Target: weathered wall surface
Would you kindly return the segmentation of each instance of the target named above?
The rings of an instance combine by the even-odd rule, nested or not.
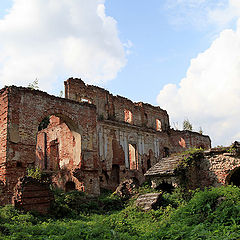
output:
[[[49,210],[54,199],[53,193],[52,192],[49,187],[48,183],[41,182],[37,180],[30,177],[23,177],[25,178],[20,178],[14,190],[14,196],[13,200],[16,207],[26,211],[34,211],[43,214],[47,214]]]
[[[240,165],[240,156],[237,155],[229,152],[222,153],[210,152],[206,154],[200,165],[199,180],[200,181],[202,186],[218,186],[228,184],[230,184],[230,178],[232,174],[235,170],[239,169]],[[237,177],[240,178],[240,175]]]
[[[205,135],[200,134],[196,132],[188,131],[179,131],[173,130],[171,129],[169,133],[170,142],[169,145],[173,151],[172,153],[175,153],[183,151],[183,149],[188,149],[193,147],[205,149],[209,149],[211,146],[211,141],[209,137]]]
[[[71,79],[65,80],[65,97],[79,102],[88,101],[96,105],[98,116],[97,128],[99,156],[101,168],[100,181],[100,187],[113,189],[123,180],[129,178],[136,178],[140,183],[145,180],[144,174],[148,169],[159,161],[163,157],[165,157],[172,153],[180,152],[191,147],[195,147],[210,148],[211,142],[209,137],[196,133],[188,131],[177,131],[170,129],[169,122],[169,118],[167,112],[159,107],[155,107],[141,102],[135,103],[121,96],[114,96],[107,91],[101,88],[85,84],[81,79]]]
[[[76,140],[80,138],[81,147],[79,156],[79,150],[75,148],[75,157],[80,157],[75,162],[74,170],[81,169],[83,173],[86,170],[88,175],[89,169],[85,168],[83,164],[92,162],[92,166],[91,170],[96,172],[99,168],[98,163],[96,125],[96,110],[94,106],[86,103],[79,103],[68,100],[55,97],[42,92],[23,88],[10,87],[8,90],[9,104],[8,118],[9,120],[8,130],[9,134],[8,139],[8,147],[6,169],[6,187],[8,190],[8,202],[11,202],[12,194],[13,189],[17,182],[18,178],[23,176],[26,172],[27,168],[35,166],[36,156],[36,142],[39,123],[47,116],[54,115],[60,117],[68,126]],[[86,189],[91,193],[96,190],[99,186],[94,186],[90,183],[86,183]],[[82,178],[84,179],[86,175],[82,174]],[[94,184],[99,185],[96,180]]]
[[[8,90],[5,88],[0,91],[0,181],[5,183],[5,168],[7,149],[7,131],[8,113]]]
[[[141,102],[135,103],[128,99],[120,96],[114,96],[107,91],[101,88],[94,86],[90,85],[86,85],[81,79],[72,79],[72,78],[65,81],[65,96],[66,98],[81,102],[82,101],[88,101],[96,105],[99,120],[112,120],[121,122],[125,122],[125,110],[130,111],[132,115],[132,119],[131,124],[137,126],[151,128],[156,130],[156,119],[159,119],[161,122],[161,127],[163,131],[169,129],[169,118],[167,112],[159,107],[154,107],[149,104],[145,104]]]
[[[0,190],[1,192],[5,192],[7,191],[6,186],[6,170],[7,154],[8,141],[7,143],[8,130],[8,89],[4,88],[5,89],[0,90]],[[6,203],[7,199],[6,195],[1,194],[0,197],[0,202]]]
[[[47,128],[40,131],[37,136],[37,143],[36,152],[37,156],[36,161],[37,165],[42,169],[53,171],[57,171],[62,168],[66,168],[70,169],[74,166],[79,166],[80,163],[82,163],[81,158],[81,140],[78,147],[79,149],[79,154],[78,158],[74,157],[74,148],[77,143],[71,131],[65,122],[61,122],[60,118],[51,115],[50,119],[50,123]]]
[[[146,176],[149,177],[155,187],[159,186],[162,182],[167,183],[175,187],[177,186],[181,186],[188,189],[204,188],[205,187],[214,186],[215,187],[223,185],[232,184],[240,187],[240,144],[238,148],[215,148],[202,152],[197,153],[190,158],[187,163],[181,165],[182,161],[186,161],[183,156],[179,155],[175,155],[174,157],[165,158],[161,164],[161,161],[152,168],[146,173]],[[172,163],[167,167],[165,167],[169,164],[167,163]]]

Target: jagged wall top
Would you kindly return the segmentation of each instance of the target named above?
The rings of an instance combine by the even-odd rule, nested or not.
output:
[[[81,79],[71,78],[64,82],[65,86],[65,97],[79,102],[86,101],[95,105],[97,109],[97,113],[100,120],[112,120],[122,122],[126,121],[126,112],[128,111],[132,116],[132,125],[143,126],[150,128],[156,129],[156,121],[159,120],[161,125],[162,130],[168,130],[170,126],[169,123],[169,117],[166,111],[158,107],[153,106],[142,102],[135,103],[125,97],[112,95],[109,91],[99,87],[85,84]]]

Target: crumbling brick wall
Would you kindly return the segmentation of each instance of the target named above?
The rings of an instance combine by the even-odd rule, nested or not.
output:
[[[114,190],[122,180],[132,178],[140,183],[144,181],[144,173],[149,168],[166,156],[172,153],[182,151],[189,147],[197,146],[210,147],[210,137],[195,133],[171,130],[169,124],[169,118],[167,112],[159,107],[155,107],[144,103],[134,103],[130,100],[119,96],[114,96],[104,89],[93,86],[86,85],[79,79],[70,79],[65,82],[65,89],[66,99],[56,97],[40,91],[19,87],[8,87],[1,90],[0,99],[1,108],[0,123],[2,127],[0,134],[0,140],[2,144],[0,151],[0,166],[3,194],[5,198],[1,203],[11,203],[14,189],[19,179],[25,175],[28,167],[39,167],[51,175],[53,184],[67,191],[73,189],[83,190],[90,194],[96,195],[100,193],[100,188],[106,188]],[[49,125],[44,130],[38,131],[39,125],[45,117],[51,116]]]
[[[94,86],[90,85],[86,85],[81,79],[75,79],[71,78],[64,82],[65,86],[65,98],[81,102],[82,101],[88,101],[96,105],[99,120],[112,120],[120,122],[125,122],[125,112],[130,111],[132,115],[132,120],[131,124],[137,126],[151,128],[156,130],[156,119],[160,119],[161,123],[162,130],[166,130],[169,129],[169,118],[167,112],[159,107],[155,107],[149,104],[141,103],[143,102],[134,103],[130,100],[126,98],[119,96],[114,96],[104,89]]]
[[[217,187],[223,185],[231,184],[231,183],[235,185],[240,186],[240,181],[238,181],[240,178],[240,156],[234,152],[228,152],[227,150],[217,149],[211,149],[204,152],[201,159],[193,159],[193,162],[187,171],[186,178],[188,188],[193,189],[198,188],[202,188],[212,186]],[[234,175],[232,174],[236,174],[235,179],[236,177],[237,181],[233,182],[235,180],[230,178]]]
[[[77,144],[75,139],[71,131],[65,122],[61,122],[60,118],[51,115],[50,120],[48,127],[38,132],[37,137],[37,144],[36,151],[37,157],[36,161],[38,166],[42,169],[50,170],[53,171],[57,171],[64,167],[66,168],[70,168],[76,165],[79,165],[79,162],[74,162],[75,158],[73,153],[75,145]],[[80,156],[79,160],[82,164],[81,157],[81,140],[78,147],[80,152]]]
[[[205,153],[204,158],[201,162],[200,168],[201,170],[199,173],[199,179],[202,185],[205,186],[218,186],[223,185],[230,184],[230,178],[232,174],[235,170],[239,169],[240,165],[240,156],[230,152],[226,152],[222,153],[220,152],[216,152],[213,148],[212,152],[211,150]],[[240,174],[239,177],[240,179]]]
[[[88,177],[89,171],[93,171],[95,175],[99,168],[98,163],[96,127],[96,111],[95,106],[85,103],[79,103],[69,100],[51,96],[43,92],[24,88],[10,87],[5,89],[8,99],[8,121],[7,126],[8,130],[7,141],[7,148],[3,148],[6,152],[6,162],[5,160],[6,171],[4,175],[6,192],[5,194],[7,198],[6,203],[11,203],[13,194],[13,190],[19,178],[26,174],[26,169],[36,165],[36,142],[39,123],[47,116],[51,116],[52,115],[60,117],[71,129],[73,135],[76,139],[81,135],[81,144],[80,155],[78,149],[75,149],[75,155],[78,159],[75,161],[78,163],[72,166],[71,173],[72,177],[77,171],[81,171],[81,179],[85,180],[85,170]],[[99,194],[99,186],[98,177],[97,180],[93,181],[93,183],[86,182],[85,190],[92,194]],[[88,169],[87,164],[92,161],[92,168]],[[0,96],[4,99],[4,93]],[[1,134],[1,138],[4,138],[4,134]],[[61,184],[65,184],[64,180]]]
[[[0,91],[0,180],[1,182],[5,182],[5,165],[6,161],[7,145],[7,130],[8,112],[8,90],[5,88]]]
[[[196,132],[188,131],[170,130],[169,135],[170,141],[170,145],[173,153],[181,152],[183,149],[187,150],[185,149],[193,148],[193,147],[205,149],[209,149],[211,145],[211,141],[209,137],[205,135],[200,134]]]
[[[49,212],[52,202],[53,204],[54,197],[52,192],[49,187],[49,185],[47,182],[43,182],[39,180],[29,177],[22,177],[24,178],[20,178],[14,190],[14,199],[13,197],[14,206],[22,210],[28,211],[32,211],[37,212],[42,214],[46,214]]]
[[[80,79],[74,79],[72,78],[65,81],[65,97],[77,101],[88,101],[96,105],[98,117],[97,128],[99,156],[101,168],[100,179],[100,186],[103,188],[115,189],[118,184],[125,179],[134,178],[140,182],[144,181],[144,174],[148,168],[152,166],[162,158],[168,156],[169,154],[183,151],[190,147],[197,147],[208,148],[212,145],[209,137],[197,133],[186,131],[177,131],[170,129],[169,122],[169,117],[166,111],[159,107],[155,107],[141,102],[135,103],[128,99],[120,96],[114,96],[107,91],[101,88],[95,86],[87,85]]]

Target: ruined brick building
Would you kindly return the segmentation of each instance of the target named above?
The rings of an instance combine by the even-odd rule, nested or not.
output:
[[[154,188],[164,187],[169,190],[174,187],[181,186],[188,189],[192,189],[201,188],[212,186],[217,187],[223,185],[227,185],[232,184],[240,187],[240,142],[235,141],[231,147],[224,147],[214,148],[203,151],[196,151],[196,153],[191,155],[191,157],[186,161],[187,156],[179,154],[174,155],[163,159],[156,164],[145,173],[145,176],[150,179]],[[181,163],[185,162],[185,164]]]
[[[114,190],[121,181],[127,178],[133,178],[141,183],[145,179],[144,175],[147,170],[162,159],[172,153],[180,152],[190,147],[210,148],[211,144],[209,137],[195,132],[174,130],[170,128],[168,113],[159,107],[155,107],[141,102],[135,103],[130,100],[120,96],[114,96],[104,89],[95,86],[87,85],[80,79],[69,78],[65,83],[65,98],[55,97],[44,92],[27,88],[11,86],[3,88],[0,93],[0,171],[1,203],[11,203],[19,178],[25,175],[28,167],[39,167],[50,176],[54,185],[67,191],[74,189],[82,190],[92,195],[98,195],[101,189],[109,189]],[[42,127],[47,118],[50,123]]]

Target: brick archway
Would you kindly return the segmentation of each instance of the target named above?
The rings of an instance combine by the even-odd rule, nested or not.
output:
[[[71,131],[77,132],[82,135],[84,130],[83,129],[81,125],[77,124],[76,120],[74,119],[72,114],[67,111],[65,111],[62,109],[51,108],[46,110],[45,110],[43,114],[39,115],[37,119],[39,125],[44,118],[48,116],[52,116],[52,115],[60,118],[66,123]]]

